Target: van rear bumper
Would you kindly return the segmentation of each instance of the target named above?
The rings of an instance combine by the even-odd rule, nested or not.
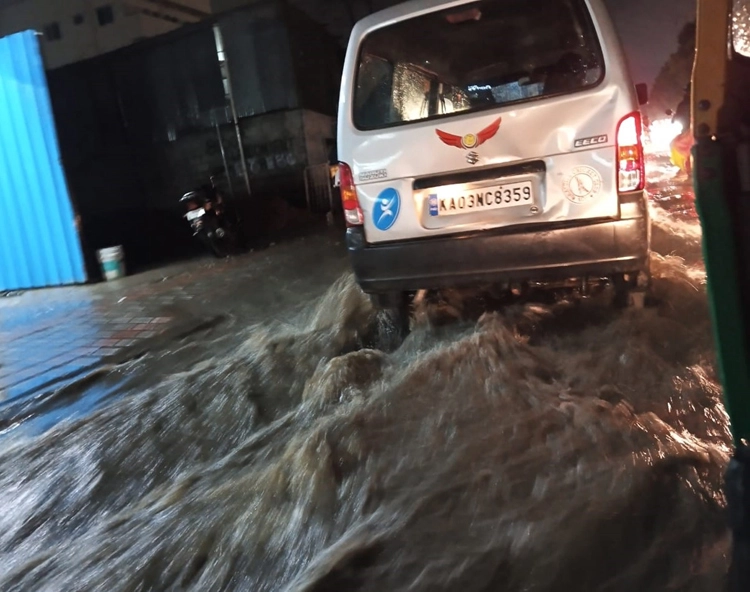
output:
[[[467,235],[454,235],[373,245],[367,244],[362,228],[350,228],[347,232],[347,246],[357,281],[366,293],[381,294],[487,283],[533,281],[550,281],[591,276],[607,277],[615,274],[636,272],[647,269],[650,246],[650,230],[648,216],[544,228],[484,231]]]

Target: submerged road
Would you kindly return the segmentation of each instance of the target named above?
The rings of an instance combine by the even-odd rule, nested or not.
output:
[[[711,591],[722,589],[728,544],[723,515],[722,478],[731,444],[716,376],[700,251],[700,229],[690,210],[689,188],[672,180],[673,172],[659,159],[653,161],[655,308],[615,311],[599,297],[582,302],[502,301],[489,292],[449,291],[418,304],[412,334],[395,353],[378,349],[384,326],[349,276],[340,240],[327,232],[265,253],[261,273],[232,262],[221,274],[220,290],[202,289],[192,310],[223,314],[222,322],[129,360],[114,362],[103,374],[19,415],[0,443],[0,591],[108,590],[371,591]]]

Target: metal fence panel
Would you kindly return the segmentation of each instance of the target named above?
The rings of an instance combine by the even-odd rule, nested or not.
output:
[[[125,123],[134,135],[150,142],[173,141],[181,134],[192,130],[210,128],[216,123],[229,123],[225,113],[226,101],[212,26],[206,24],[200,28],[182,35],[142,47],[135,46],[131,51],[113,56],[104,62],[116,72],[117,85]]]
[[[336,197],[333,187],[331,175],[331,168],[329,163],[323,163],[306,167],[304,174],[305,187],[308,210],[312,212],[324,213],[335,212],[336,208]]]
[[[80,283],[86,280],[82,250],[74,219],[74,212],[65,181],[47,84],[36,32],[28,31],[0,39],[0,291]]]
[[[274,7],[270,6],[230,14],[219,19],[238,116],[241,118],[281,110],[298,108],[299,104],[288,32],[285,24]]]

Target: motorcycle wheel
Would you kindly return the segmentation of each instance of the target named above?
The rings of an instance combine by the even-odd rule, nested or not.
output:
[[[213,255],[217,258],[226,258],[228,254],[224,246],[223,241],[212,234],[206,232],[202,232],[197,236],[200,240]]]
[[[216,258],[224,258],[228,257],[228,253],[224,245],[224,241],[214,236],[214,237],[209,238],[209,244],[211,249],[213,253]]]

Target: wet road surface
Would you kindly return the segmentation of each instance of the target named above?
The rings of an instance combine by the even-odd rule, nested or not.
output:
[[[507,303],[491,292],[450,291],[417,304],[412,335],[394,353],[379,348],[387,329],[346,272],[315,302],[288,309],[283,322],[234,323],[229,331],[211,330],[198,342],[184,342],[174,351],[130,362],[109,384],[119,394],[92,412],[36,435],[19,430],[1,442],[0,473],[0,591],[282,590],[315,592],[349,590],[502,591],[712,591],[721,589],[727,564],[721,483],[731,444],[716,376],[700,254],[700,229],[690,215],[655,209],[654,260],[656,307],[615,311],[603,296],[584,301],[527,299]]]
[[[94,406],[113,397],[126,395],[132,382],[137,389],[158,379],[241,344],[246,327],[262,323],[289,324],[297,309],[309,307],[347,268],[346,254],[341,250],[341,232],[316,232],[307,237],[226,260],[207,257],[130,276],[114,282],[16,293],[0,298],[0,449],[4,435],[37,432],[63,419],[88,414]]]

